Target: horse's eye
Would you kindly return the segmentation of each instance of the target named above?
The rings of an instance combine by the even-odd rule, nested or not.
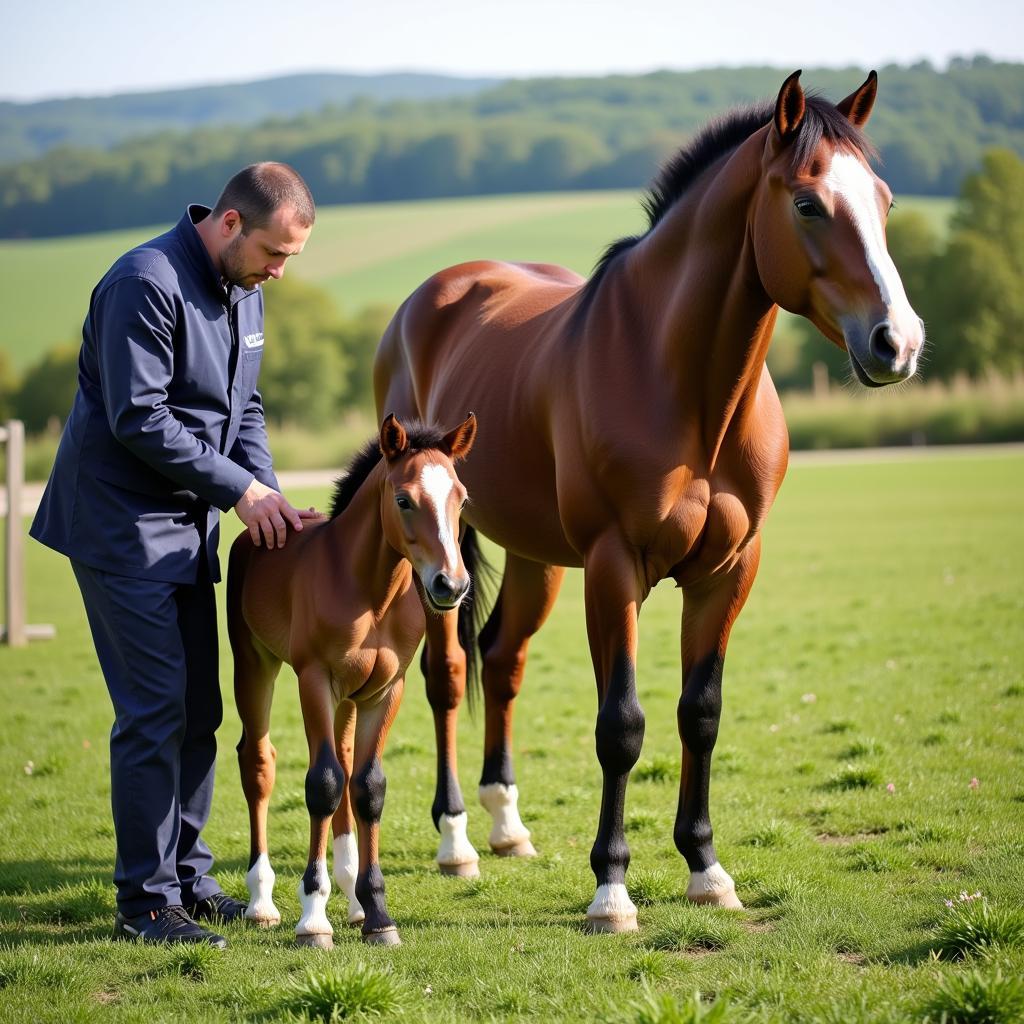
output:
[[[396,505],[403,511],[411,511],[413,507],[412,503],[408,497],[404,495],[398,495],[396,498]]]
[[[816,202],[806,197],[801,197],[796,199],[794,204],[799,214],[803,217],[808,219],[821,217],[822,213]]]

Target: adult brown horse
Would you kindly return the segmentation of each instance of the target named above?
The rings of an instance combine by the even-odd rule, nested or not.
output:
[[[463,518],[508,552],[499,598],[480,636],[485,700],[485,755],[480,794],[495,820],[490,843],[498,852],[533,853],[519,816],[510,751],[511,710],[522,681],[528,642],[551,610],[566,566],[584,567],[587,630],[598,690],[596,750],[604,774],[600,820],[591,858],[598,890],[586,916],[593,931],[635,930],[636,912],[624,884],[629,854],[622,827],[627,778],[640,753],[645,724],[635,685],[638,610],[653,586],[669,577],[682,588],[682,690],[677,712],[683,762],[674,839],[692,871],[686,894],[694,901],[739,908],[734,883],[716,857],[708,806],[711,757],[719,726],[723,661],[731,627],[746,599],[759,564],[760,530],[786,470],[789,436],[765,359],[779,306],[808,318],[848,355],[860,382],[876,388],[914,375],[924,327],[909,305],[884,241],[890,191],[869,168],[870,147],[861,133],[876,98],[876,74],[837,106],[802,91],[798,71],[784,82],[775,103],[738,111],[711,125],[666,166],[647,197],[649,229],[611,245],[588,282],[558,266],[475,261],[445,270],[426,281],[401,307],[381,342],[374,374],[377,406],[429,418],[450,407],[478,409],[482,424],[473,462],[464,475],[474,499]],[[464,811],[455,776],[454,718],[465,683],[452,622],[428,622],[427,685],[441,747],[435,819]]]
[[[398,944],[398,932],[386,909],[383,878],[378,865],[378,834],[386,784],[380,758],[403,692],[405,671],[424,633],[424,605],[433,614],[458,608],[469,587],[474,548],[456,543],[465,491],[452,467],[473,445],[477,421],[471,416],[447,435],[419,424],[402,425],[393,415],[386,418],[379,435],[358,454],[335,490],[330,520],[312,521],[280,551],[255,547],[246,532],[232,546],[228,579],[228,625],[235,666],[235,699],[244,729],[238,750],[243,790],[249,803],[251,838],[246,918],[272,926],[281,920],[272,895],[274,879],[267,846],[267,810],[274,783],[276,753],[268,735],[275,678],[283,661],[295,668],[309,754],[305,793],[311,824],[308,865],[298,887],[302,911],[296,930],[298,944],[331,948],[333,930],[326,913],[330,887],[326,864],[328,826],[333,822],[336,879],[346,895],[349,923],[363,922],[363,939],[376,944]],[[352,807],[358,820],[358,849],[352,826]]]

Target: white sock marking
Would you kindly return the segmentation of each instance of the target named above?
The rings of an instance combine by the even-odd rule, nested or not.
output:
[[[348,901],[347,919],[350,925],[364,920],[365,914],[355,894],[355,886],[358,873],[358,847],[355,834],[350,832],[341,834],[334,838],[333,844],[334,858],[334,878]]]
[[[732,909],[741,909],[742,905],[736,895],[734,881],[719,863],[715,862],[706,871],[692,871],[686,893],[688,899],[697,903],[706,903]]]
[[[599,885],[595,896],[587,911],[587,917],[617,921],[635,919],[637,914],[637,909],[630,898],[625,885],[621,883]]]
[[[514,784],[509,786],[499,783],[479,786],[478,794],[480,802],[492,816],[493,826],[489,836],[489,843],[493,849],[501,849],[522,844],[529,844],[530,832],[522,822],[518,809],[518,787]]]
[[[424,466],[421,475],[421,487],[433,505],[437,520],[439,537],[445,554],[446,568],[454,572],[458,564],[458,552],[455,539],[447,513],[448,498],[453,486],[453,480],[448,469],[444,466],[434,463]]]
[[[302,908],[300,918],[295,930],[297,935],[333,935],[333,929],[327,917],[327,904],[331,889],[326,860],[315,861],[315,869],[317,888],[311,893],[306,893],[304,880],[300,879],[298,887],[298,896]]]
[[[469,840],[467,833],[468,816],[466,812],[455,815],[440,815],[439,824],[441,839],[436,861],[440,865],[453,866],[479,862],[479,855]]]
[[[260,854],[246,875],[246,882],[250,897],[248,905],[244,914],[245,918],[265,924],[276,924],[280,922],[281,916],[273,901],[273,888],[276,877],[270,863],[268,854],[265,852]]]

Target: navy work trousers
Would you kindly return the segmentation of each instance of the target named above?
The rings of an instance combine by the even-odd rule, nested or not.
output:
[[[99,661],[114,709],[115,719],[111,734],[111,794],[117,849],[114,879],[119,911],[131,917],[169,905],[186,904],[208,897],[220,889],[209,873],[214,859],[200,835],[209,815],[213,794],[216,748],[215,731],[223,718],[219,683],[217,626],[213,583],[202,569],[197,584],[187,585],[129,578],[71,562],[82,593]]]

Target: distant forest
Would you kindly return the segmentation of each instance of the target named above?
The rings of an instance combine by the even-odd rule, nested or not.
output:
[[[768,67],[578,79],[513,80],[468,95],[419,101],[358,98],[294,116],[272,117],[254,125],[209,126],[132,138],[109,149],[61,146],[35,159],[0,167],[0,237],[40,237],[153,224],[173,220],[188,201],[213,201],[224,181],[242,165],[261,159],[282,159],[299,169],[322,204],[555,190],[640,187],[650,179],[659,164],[706,121],[734,106],[774,96],[788,71]],[[897,194],[954,195],[989,147],[1004,147],[1024,156],[1024,65],[999,64],[981,57],[955,60],[942,72],[927,64],[879,69],[881,93],[868,131],[882,153],[884,175]],[[805,70],[803,85],[837,101],[861,83],[863,70]]]

